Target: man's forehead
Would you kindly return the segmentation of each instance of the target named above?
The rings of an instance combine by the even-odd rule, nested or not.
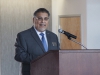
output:
[[[35,15],[38,16],[44,16],[48,17],[48,13],[44,12],[39,12]]]

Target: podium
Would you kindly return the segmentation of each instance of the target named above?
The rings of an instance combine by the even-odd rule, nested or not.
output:
[[[30,71],[31,75],[100,75],[100,50],[51,50],[53,51],[49,51],[43,55],[39,57],[35,60],[31,62],[31,69]]]

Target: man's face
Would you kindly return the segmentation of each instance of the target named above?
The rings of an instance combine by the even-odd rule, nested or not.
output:
[[[40,13],[37,13],[35,17],[33,19],[34,26],[38,31],[42,32],[46,30],[48,26],[49,18],[47,13],[43,12],[38,12]]]

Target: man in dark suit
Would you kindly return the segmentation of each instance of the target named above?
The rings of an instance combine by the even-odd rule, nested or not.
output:
[[[34,12],[33,22],[34,24],[30,29],[23,31],[19,33],[18,33],[15,45],[16,49],[15,50],[16,54],[15,52],[15,60],[20,61],[18,62],[22,62],[22,75],[30,75],[30,63],[31,61],[36,59],[38,57],[42,55],[48,51],[51,50],[59,50],[59,44],[57,35],[52,32],[51,32],[47,30],[46,30],[48,26],[49,19],[50,13],[44,8],[40,8]],[[42,41],[43,37],[45,39],[45,45],[43,44]],[[44,36],[41,35],[41,33],[44,35]],[[45,47],[43,46],[47,46]]]

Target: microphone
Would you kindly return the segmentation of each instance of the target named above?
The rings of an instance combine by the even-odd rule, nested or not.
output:
[[[75,41],[74,39],[76,39],[78,37],[70,33],[63,30],[62,29],[58,29],[58,32],[61,33],[65,34],[68,37],[68,39],[80,45],[84,48],[87,49],[86,47],[79,42]],[[73,38],[75,38],[73,39]]]
[[[58,29],[58,32],[61,33],[65,34],[68,38],[70,41],[71,39],[71,37],[75,39],[78,37],[74,35],[61,29]]]

